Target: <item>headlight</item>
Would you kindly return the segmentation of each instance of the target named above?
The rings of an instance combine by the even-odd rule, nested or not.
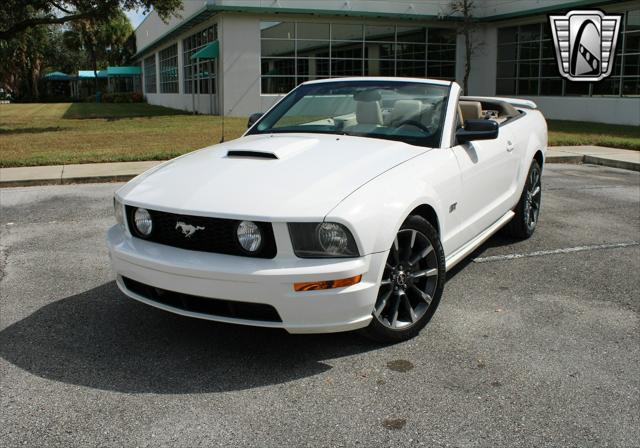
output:
[[[343,253],[348,244],[348,232],[344,227],[334,223],[321,223],[317,228],[318,239],[321,247],[326,253]]]
[[[355,257],[359,256],[358,250],[354,239],[349,230],[343,225],[336,223],[289,223],[288,225],[294,251],[297,256],[301,258],[308,258]]]
[[[137,208],[134,213],[134,223],[137,231],[142,237],[147,237],[151,234],[153,226],[152,219],[150,213],[145,209],[141,208]]]
[[[120,225],[124,225],[124,208],[122,203],[114,196],[113,200],[114,212],[116,222]]]
[[[252,253],[257,251],[261,247],[262,237],[260,229],[254,222],[248,221],[241,221],[238,226],[236,232],[239,243],[244,250]]]

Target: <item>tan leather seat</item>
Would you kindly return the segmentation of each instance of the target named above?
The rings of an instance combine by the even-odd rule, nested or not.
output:
[[[376,128],[382,126],[383,122],[382,112],[380,104],[378,101],[356,101],[356,123],[346,128],[350,131],[365,133],[374,132]]]
[[[393,109],[391,111],[389,119],[389,125],[396,126],[405,121],[412,120],[420,122],[423,108],[420,100],[397,100],[394,105]]]
[[[460,101],[459,104],[462,114],[464,120],[475,119],[483,119],[482,110],[482,103],[475,101]]]

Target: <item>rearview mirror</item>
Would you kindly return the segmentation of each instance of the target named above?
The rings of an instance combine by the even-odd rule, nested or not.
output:
[[[459,143],[462,144],[472,141],[479,140],[489,140],[496,139],[499,134],[499,127],[498,123],[492,120],[476,119],[465,120],[464,124],[464,128],[461,128],[456,131],[456,137]]]
[[[251,128],[264,114],[265,113],[254,113],[250,115],[248,121],[247,128]]]

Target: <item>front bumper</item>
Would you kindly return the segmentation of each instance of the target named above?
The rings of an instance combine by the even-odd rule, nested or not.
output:
[[[385,262],[388,253],[377,253],[353,259],[301,259],[295,256],[291,247],[278,247],[278,255],[273,259],[260,259],[192,251],[162,245],[131,237],[122,226],[116,225],[108,231],[107,240],[111,261],[118,286],[126,295],[142,302],[168,311],[187,316],[230,323],[278,328],[282,328],[291,333],[321,333],[346,331],[364,327],[369,324]],[[140,295],[128,289],[123,281],[123,277],[157,288],[207,298],[272,305],[279,314],[282,322],[243,319],[190,311],[170,306]],[[318,291],[294,292],[293,283],[348,278],[362,274],[362,282],[349,287]],[[286,224],[274,223],[274,232],[286,232]]]

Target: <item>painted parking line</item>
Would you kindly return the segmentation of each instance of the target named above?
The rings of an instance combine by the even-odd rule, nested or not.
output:
[[[631,247],[640,245],[640,242],[634,241],[626,242],[595,245],[589,245],[555,249],[551,250],[544,250],[525,253],[520,253],[501,255],[474,258],[473,262],[479,263],[500,261],[532,257],[537,257],[549,255],[573,253],[578,252],[599,250]]]

